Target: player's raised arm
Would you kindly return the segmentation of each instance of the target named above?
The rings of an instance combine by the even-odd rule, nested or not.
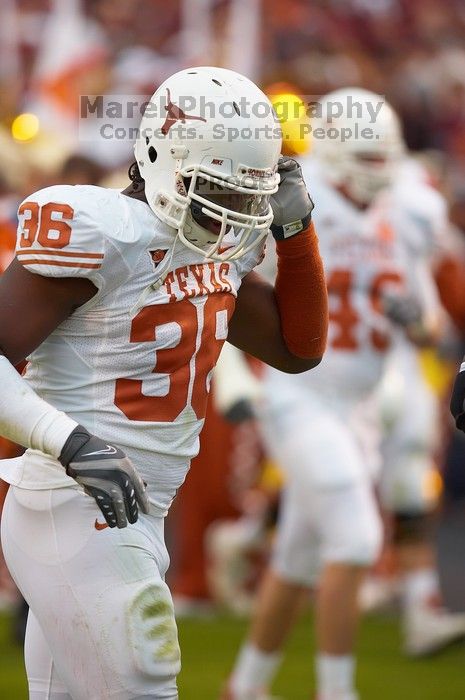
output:
[[[318,241],[311,219],[313,204],[308,194],[299,164],[290,158],[281,158],[279,165],[281,180],[278,191],[271,199],[274,215],[271,230],[275,239],[278,259],[278,270],[274,287],[255,272],[250,272],[244,279],[238,295],[236,310],[230,324],[229,341],[241,349],[257,357],[273,367],[288,373],[299,373],[313,368],[321,361],[326,345],[328,322],[327,294],[322,262],[318,250]]]

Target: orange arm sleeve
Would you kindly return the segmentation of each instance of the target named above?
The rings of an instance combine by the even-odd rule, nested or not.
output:
[[[317,236],[312,222],[306,230],[288,239],[277,241],[278,269],[275,285],[275,292],[281,319],[283,337],[290,352],[301,358],[310,359],[322,357],[326,346],[328,326],[328,309],[327,292],[322,261],[319,253]]]

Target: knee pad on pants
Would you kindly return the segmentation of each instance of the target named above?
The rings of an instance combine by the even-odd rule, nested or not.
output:
[[[158,583],[149,585],[137,593],[128,608],[128,627],[136,666],[144,674],[154,678],[163,678],[174,677],[179,673],[181,665],[177,630],[172,599],[167,585],[161,579]]]

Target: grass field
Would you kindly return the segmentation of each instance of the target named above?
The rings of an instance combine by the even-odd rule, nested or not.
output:
[[[399,652],[399,630],[395,619],[377,617],[364,620],[359,645],[360,658],[358,680],[362,700],[463,700],[465,696],[465,645],[452,647],[440,656],[420,661],[406,660]],[[222,615],[210,621],[180,621],[179,628],[183,659],[183,670],[179,679],[180,700],[216,700],[218,691],[229,670],[236,649],[245,631],[246,622]],[[286,700],[310,700],[313,685],[312,664],[313,637],[311,631],[311,619],[307,616],[298,625],[289,643],[285,660],[272,690]],[[27,696],[21,650],[10,642],[9,619],[0,615],[0,700],[26,700]]]

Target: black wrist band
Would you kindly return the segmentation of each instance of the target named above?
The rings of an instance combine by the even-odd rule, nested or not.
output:
[[[277,226],[271,223],[270,229],[275,240],[284,240],[296,235],[308,227],[312,218],[312,212],[311,212],[303,218],[289,223],[282,226]]]
[[[91,436],[89,432],[82,426],[78,425],[71,433],[67,439],[57,460],[66,468],[72,460],[75,454],[80,450],[82,446],[88,442]]]

